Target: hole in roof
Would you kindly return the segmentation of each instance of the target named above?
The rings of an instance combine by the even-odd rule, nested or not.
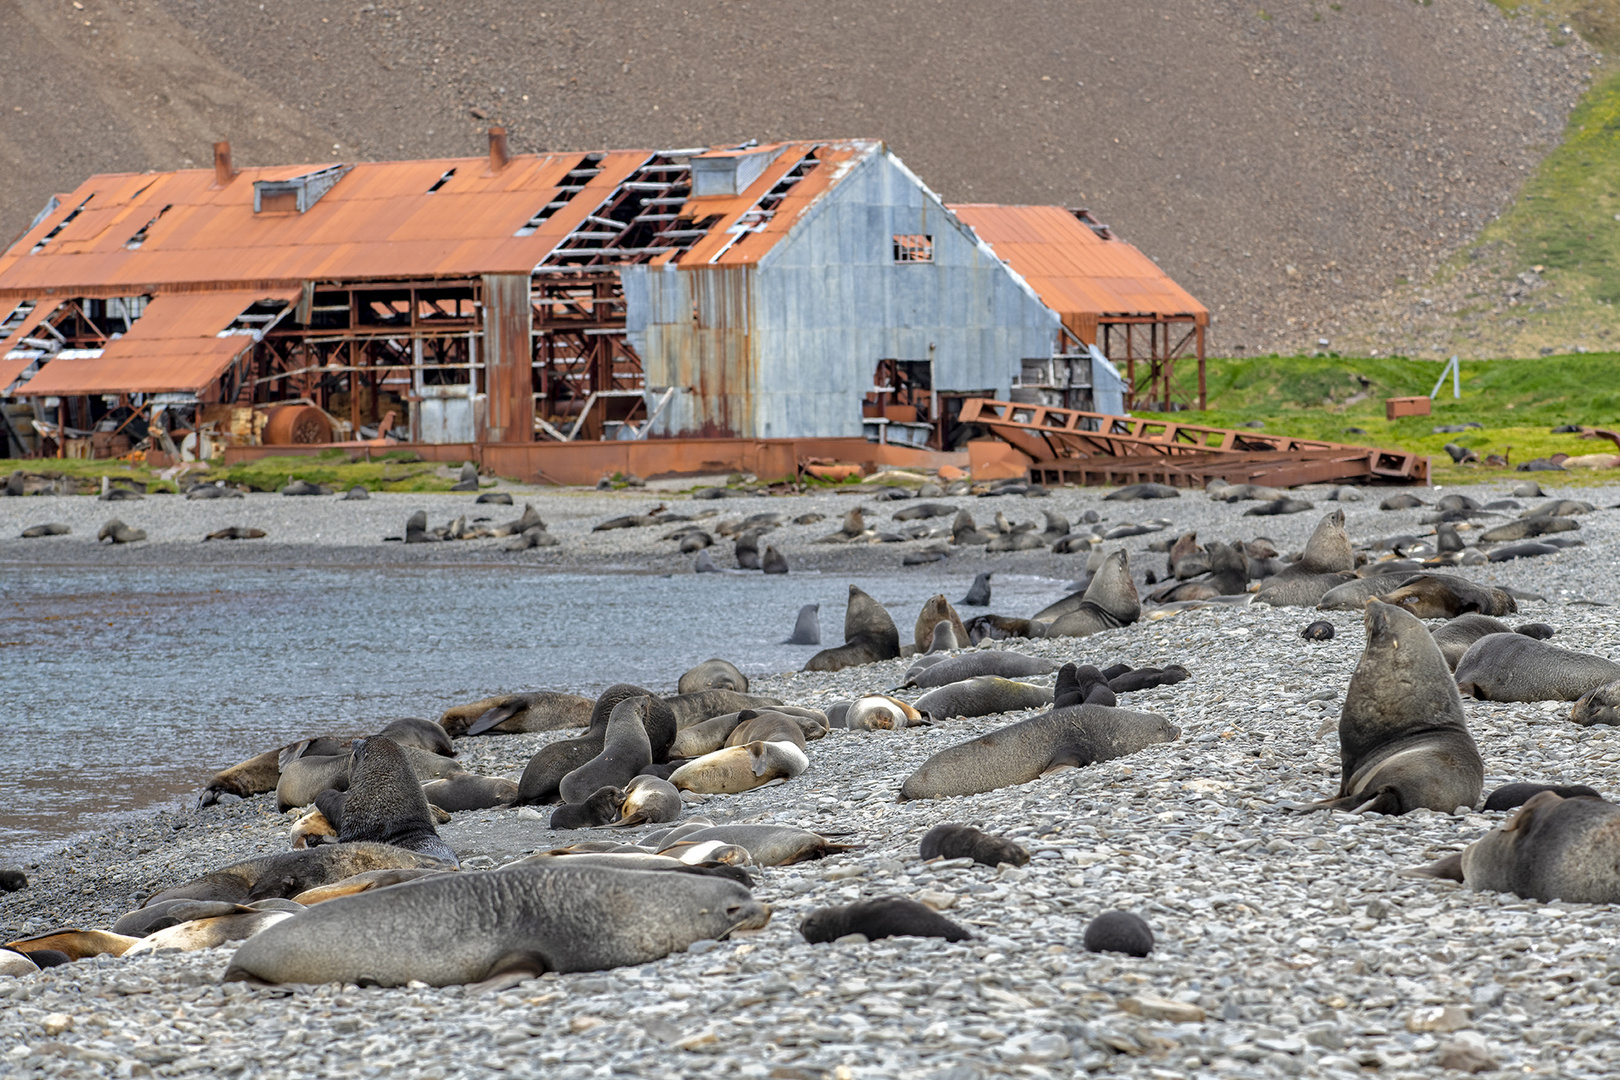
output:
[[[435,183],[427,189],[427,193],[432,193],[437,191],[441,188],[456,174],[456,168],[451,168],[443,173]]]

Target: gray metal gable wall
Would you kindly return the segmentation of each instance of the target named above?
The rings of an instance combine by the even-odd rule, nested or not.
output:
[[[880,359],[935,360],[935,386],[942,390],[986,390],[1005,395],[1021,358],[1051,355],[1059,319],[913,176],[885,152],[857,164],[755,268],[626,268],[623,274],[632,344],[643,358],[649,386],[692,386],[697,392],[672,402],[659,434],[725,430],[747,437],[821,437],[862,435],[861,403]],[[895,264],[892,239],[896,233],[933,236],[933,263]]]

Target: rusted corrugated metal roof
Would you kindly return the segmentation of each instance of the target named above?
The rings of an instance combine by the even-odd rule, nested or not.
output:
[[[1054,206],[1009,206],[986,204],[952,204],[949,208],[966,223],[1066,321],[1094,325],[1097,317],[1143,315],[1189,319],[1207,325],[1209,311],[1140,251],[1122,240],[1101,238],[1069,210]]]
[[[580,165],[581,153],[517,155],[497,174],[485,157],[356,164],[305,212],[253,213],[254,182],[288,179],[327,169],[331,164],[242,169],[227,186],[217,187],[213,170],[92,176],[64,199],[60,207],[0,256],[0,297],[122,290],[130,294],[212,288],[245,282],[463,277],[487,273],[526,273],[533,269],[655,151],[608,151],[595,164],[601,171],[529,236],[515,234],[556,197],[570,170]],[[763,196],[788,168],[814,147],[827,154],[829,164],[878,149],[881,143],[867,140],[831,143],[788,142],[777,160],[739,196],[689,201],[689,210],[700,218],[718,214],[721,219],[701,241],[718,251],[732,237],[724,231]],[[753,262],[790,228],[800,212],[842,172],[822,166],[803,179],[769,222],[730,247],[720,262]]]
[[[5,396],[7,390],[23,373],[34,362],[32,358],[0,359],[0,396]]]
[[[35,305],[26,318],[13,333],[0,342],[0,357],[14,349],[20,347],[23,339],[32,336],[43,322],[61,306],[59,302],[28,297]]]
[[[262,300],[295,301],[300,291],[295,288],[276,291],[223,291],[155,296],[129,333],[108,343],[98,358],[58,358],[51,360],[24,386],[27,396],[65,396],[107,393],[149,393],[199,391],[217,379],[230,363],[256,342],[251,334],[218,335],[254,304]]]

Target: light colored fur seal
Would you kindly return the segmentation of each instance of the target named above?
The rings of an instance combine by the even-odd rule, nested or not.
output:
[[[699,940],[722,940],[736,930],[763,927],[771,911],[735,881],[688,873],[609,869],[556,859],[526,863],[491,872],[432,878],[365,893],[334,904],[323,904],[255,935],[236,951],[224,980],[319,984],[338,982],[400,987],[414,980],[437,986],[482,982],[498,976],[603,970],[658,960]]]
[[[945,659],[926,667],[914,666],[907,674],[903,685],[929,689],[981,676],[993,676],[1005,678],[1020,678],[1048,674],[1057,670],[1060,665],[1053,661],[1008,651],[984,650]]]
[[[805,666],[804,671],[837,671],[847,667],[869,664],[900,657],[900,649],[898,631],[889,613],[874,599],[856,586],[850,585],[845,622],[845,645],[822,650],[813,656]]]
[[[953,648],[968,644],[968,635],[960,617],[943,594],[936,594],[923,605],[914,627],[914,642],[919,653],[929,652],[933,644],[936,627],[942,624],[948,625],[957,643]]]
[[[845,726],[852,730],[893,730],[920,725],[923,721],[920,712],[910,704],[899,699],[883,695],[866,695],[856,700],[844,714]]]
[[[1363,655],[1351,678],[1339,724],[1342,775],[1338,796],[1314,807],[1400,815],[1422,807],[1449,813],[1479,803],[1485,773],[1478,749],[1469,732],[1458,691],[1443,656],[1421,621],[1403,609],[1372,599],[1364,615],[1367,637]]]
[[[1550,902],[1609,904],[1620,902],[1620,866],[1614,854],[1620,847],[1620,806],[1592,797],[1563,798],[1553,791],[1542,791],[1527,801],[1505,822],[1458,854],[1447,857],[1420,872],[1433,876],[1462,881],[1472,890],[1509,892],[1526,899]]]
[[[756,742],[726,748],[685,763],[670,774],[669,781],[676,788],[702,794],[732,794],[755,789],[777,778],[791,779],[805,772],[809,763],[805,752],[791,743],[773,742]]]
[[[1115,759],[1135,752],[1151,744],[1179,739],[1180,730],[1161,715],[1095,705],[1083,705],[1048,712],[936,753],[905,780],[900,791],[901,801],[977,794],[1031,781],[1053,770]]]
[[[528,733],[587,727],[594,704],[593,700],[580,695],[550,691],[492,696],[446,710],[439,722],[448,733],[454,735],[509,734]]]
[[[1554,700],[1575,701],[1601,685],[1620,678],[1620,664],[1594,655],[1567,650],[1518,633],[1502,633],[1483,636],[1468,648],[1456,667],[1456,681],[1461,690],[1479,700],[1505,702],[1528,702]]]

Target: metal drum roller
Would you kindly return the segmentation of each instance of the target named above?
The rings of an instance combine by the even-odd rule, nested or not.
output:
[[[323,411],[313,406],[301,404],[289,404],[275,407],[269,411],[267,422],[261,437],[264,445],[286,445],[327,443],[333,441],[332,424]]]

